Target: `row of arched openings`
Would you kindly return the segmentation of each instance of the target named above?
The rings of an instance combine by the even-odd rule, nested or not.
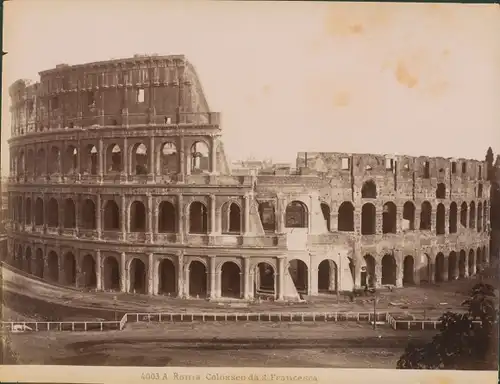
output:
[[[466,201],[462,203],[460,211],[460,226],[474,228],[477,220],[477,231],[481,232],[486,225],[488,217],[488,208],[487,203],[478,202],[477,209],[473,200],[468,208]],[[36,198],[35,203],[35,225],[43,225],[45,215],[48,227],[57,227],[59,223],[59,202],[54,198],[49,199],[45,210],[43,198]],[[228,202],[222,206],[222,233],[239,233],[242,229],[242,212],[238,203]],[[286,207],[285,218],[285,226],[289,228],[308,228],[309,213],[306,205],[299,201],[293,201]],[[204,203],[196,201],[189,206],[189,233],[206,233],[208,229],[208,210]],[[159,206],[158,215],[158,232],[177,232],[177,213],[174,204],[164,200]],[[146,230],[146,206],[140,201],[134,201],[130,207],[130,232],[142,232]],[[120,230],[120,206],[113,200],[107,200],[104,204],[104,230]],[[349,202],[343,202],[338,209],[338,231],[354,231],[354,205]],[[374,204],[366,203],[362,206],[361,219],[361,234],[376,234],[376,209]],[[394,203],[388,202],[383,205],[382,222],[382,233],[397,233],[397,209]],[[261,202],[259,206],[259,214],[264,231],[274,231],[276,227],[276,218],[274,206],[271,202]],[[80,226],[84,229],[95,229],[96,225],[95,203],[90,199],[86,199],[82,202]],[[64,207],[63,228],[76,228],[76,208],[73,199],[68,198],[63,201]],[[421,206],[419,230],[432,230],[432,205],[426,200]],[[415,205],[409,201],[403,205],[403,229],[415,230]],[[436,209],[436,234],[445,234],[446,219],[445,207],[441,202]],[[448,223],[449,233],[456,233],[458,228],[458,208],[456,202],[450,203]],[[331,230],[330,225],[330,208],[326,203],[320,203],[327,230]],[[26,198],[25,224],[31,224],[32,217],[31,208],[31,198]],[[14,213],[15,219],[20,219],[23,206],[21,197],[17,197]]]
[[[51,146],[47,157],[45,148],[39,148],[36,154],[31,148],[26,152],[26,159],[24,150],[20,151],[16,161],[17,173],[22,174],[25,170],[28,175],[41,176],[47,174],[69,174],[78,173],[78,161],[81,160],[80,169],[85,174],[97,175],[99,161],[98,150],[95,145],[87,144],[81,154],[75,146],[69,145],[64,152],[64,159],[61,159],[61,152],[58,146]],[[180,172],[180,161],[175,143],[166,141],[162,146],[157,156],[158,167],[161,174],[171,174]],[[191,172],[202,171],[210,171],[209,146],[204,141],[197,141],[191,145],[189,161]],[[148,147],[142,143],[136,143],[130,147],[131,155],[129,163],[133,174],[141,175],[150,173],[148,158]],[[109,173],[126,171],[123,151],[119,144],[111,143],[106,147],[104,159],[103,169]]]
[[[458,256],[454,251],[450,252],[448,259],[448,264],[447,269],[445,266],[446,258],[440,251],[436,256],[433,276],[431,261],[429,255],[422,254],[418,269],[416,271],[414,257],[410,255],[406,256],[403,261],[403,276],[402,280],[403,286],[410,286],[415,284],[415,278],[417,275],[420,283],[428,283],[432,281],[432,275],[436,283],[463,278],[478,273],[487,261],[486,248],[482,247],[477,249],[476,254],[472,248],[466,256],[466,250],[461,250]],[[383,285],[396,285],[397,275],[397,266],[395,258],[392,254],[385,254],[381,261],[381,270],[380,283]],[[378,278],[376,275],[376,262],[374,256],[367,254],[364,258],[366,264],[361,273],[361,286],[374,286]]]

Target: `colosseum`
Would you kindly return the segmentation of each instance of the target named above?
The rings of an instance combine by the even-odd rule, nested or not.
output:
[[[225,156],[219,112],[211,111],[193,65],[183,56],[136,55],[132,58],[71,66],[63,64],[39,73],[40,82],[19,80],[9,87],[12,114],[10,150],[8,249],[7,261],[15,267],[52,282],[84,289],[217,300],[223,297],[250,300],[260,296],[284,301],[372,286],[398,287],[447,281],[475,275],[489,259],[489,190],[485,162],[461,158],[339,153],[298,153],[295,166],[273,164],[232,167]]]

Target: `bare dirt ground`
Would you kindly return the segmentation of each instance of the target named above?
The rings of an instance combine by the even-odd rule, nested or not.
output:
[[[56,286],[18,274],[6,268],[2,268],[3,277],[3,304],[28,318],[37,313],[41,317],[48,313],[52,320],[80,320],[100,317],[111,321],[116,316],[120,317],[126,312],[210,312],[214,311],[227,312],[273,312],[277,311],[296,312],[324,312],[341,311],[364,312],[373,311],[373,297],[358,297],[352,303],[346,296],[326,295],[312,298],[306,303],[284,303],[272,302],[250,303],[215,303],[200,299],[186,300],[163,296],[138,295],[112,292],[87,292]],[[395,313],[411,313],[415,318],[429,317],[439,317],[444,311],[459,309],[469,290],[479,279],[472,278],[465,280],[457,280],[435,285],[399,288],[393,291],[381,290],[377,293],[378,299],[377,310],[388,311]],[[9,319],[4,315],[4,321]]]
[[[37,333],[13,334],[9,336],[11,349],[17,357],[17,364],[53,364],[127,366],[225,366],[246,367],[251,366],[284,367],[393,368],[410,339],[428,340],[435,332],[396,332],[385,326],[373,330],[368,324],[314,324],[280,323],[265,324],[251,323],[192,323],[154,324],[137,323],[128,325],[124,331],[75,333]]]

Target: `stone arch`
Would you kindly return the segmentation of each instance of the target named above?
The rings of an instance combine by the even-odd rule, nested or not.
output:
[[[35,175],[38,176],[42,176],[46,174],[47,173],[46,164],[46,156],[45,151],[43,148],[39,148],[37,152],[36,158],[35,169]]]
[[[286,228],[308,228],[308,211],[307,207],[303,202],[295,200],[289,203],[286,208],[285,215],[285,224]]]
[[[161,170],[161,174],[167,175],[170,174],[175,174],[179,172],[179,163],[178,154],[176,146],[173,142],[165,142],[161,147],[159,162]]]
[[[324,220],[326,225],[327,231],[330,231],[331,229],[331,211],[329,205],[323,202],[320,205],[323,217]]]
[[[93,289],[97,287],[96,263],[94,259],[91,254],[86,254],[83,258],[82,264],[83,284],[85,288]],[[105,285],[106,289],[106,271],[104,271],[105,280],[104,278]]]
[[[362,205],[361,222],[361,235],[371,235],[376,233],[376,209],[374,205],[370,203],[366,203]]]
[[[439,252],[436,256],[435,263],[435,283],[439,283],[444,281],[445,267],[445,259],[443,253]]]
[[[224,203],[221,210],[222,232],[226,234],[233,233],[241,234],[242,224],[242,220],[241,209],[239,205],[235,202],[227,201],[229,202]]]
[[[64,171],[65,174],[71,174],[78,173],[78,150],[75,146],[71,145],[69,145],[66,149],[63,163]]]
[[[456,233],[457,231],[457,212],[458,210],[457,205],[454,201],[450,204],[449,217],[449,233]]]
[[[471,276],[475,274],[475,256],[474,251],[472,248],[469,252],[468,259],[468,266],[469,276]]]
[[[345,200],[340,206],[338,210],[338,231],[347,231],[351,232],[354,231],[354,207],[352,203]]]
[[[330,293],[338,291],[338,269],[336,264],[333,260],[325,259],[320,262],[318,266],[318,291],[324,293]]]
[[[50,227],[55,228],[59,226],[59,208],[57,200],[54,198],[50,198],[47,205],[47,213],[46,211],[47,219],[47,226]]]
[[[475,228],[476,225],[475,220],[476,210],[474,201],[472,201],[469,205],[469,228]]]
[[[91,230],[96,229],[96,210],[95,205],[93,200],[87,198],[82,202],[81,213],[81,225],[82,229]]]
[[[18,175],[23,175],[25,171],[25,157],[24,150],[21,149],[18,156],[17,161],[17,171]]]
[[[445,209],[444,204],[440,203],[437,207],[436,216],[436,234],[439,235],[443,235],[445,232]]]
[[[146,231],[146,210],[145,206],[142,201],[136,200],[131,203],[130,208],[130,224],[129,222],[131,232],[141,232],[141,233]]]
[[[363,258],[364,264],[361,269],[361,286],[375,287],[377,282],[376,269],[376,261],[374,257],[370,254],[366,254]]]
[[[255,275],[256,279],[255,283],[256,287],[256,291],[263,293],[276,294],[275,285],[275,271],[273,267],[270,263],[264,262],[257,263]]]
[[[488,202],[486,201],[484,202],[483,211],[483,226],[484,230],[487,230],[488,216]]]
[[[190,204],[189,209],[189,232],[196,234],[204,234],[208,232],[207,217],[208,215],[206,206],[201,202],[195,201]]]
[[[42,249],[38,248],[36,251],[35,256],[35,276],[42,278],[44,277],[44,260],[43,253]]]
[[[177,294],[177,279],[176,268],[173,262],[167,258],[163,258],[159,263],[159,271],[158,292],[161,294],[172,295],[172,296]]]
[[[198,260],[192,260],[189,265],[189,296],[194,297],[207,297],[207,269],[204,263]]]
[[[228,297],[241,298],[241,271],[239,266],[235,262],[231,261],[227,261],[222,264],[221,269],[221,295],[224,297]]]
[[[431,261],[430,256],[424,253],[421,257],[419,268],[419,279],[420,283],[430,283],[432,280],[431,276],[432,274],[431,265]]]
[[[482,269],[482,253],[481,248],[478,247],[476,251],[476,264],[475,262],[476,269],[476,273],[480,273]]]
[[[26,159],[26,170],[28,174],[28,175],[32,176],[35,172],[35,164],[34,157],[35,159],[34,152],[31,148],[29,150],[28,148]]]
[[[190,168],[192,173],[197,173],[210,170],[209,152],[209,148],[207,144],[203,141],[197,141],[192,144],[190,151],[190,155],[189,159],[190,163]]]
[[[47,266],[48,270],[47,271],[47,276],[48,280],[54,282],[58,282],[59,278],[59,260],[58,255],[54,252],[56,251],[51,251],[48,253]]]
[[[483,207],[481,202],[479,202],[477,208],[477,232],[481,232],[482,230],[482,226],[483,218],[482,213],[483,215]]]
[[[129,292],[143,294],[147,293],[147,278],[146,265],[141,259],[137,258],[133,258],[130,263],[129,271],[130,275],[129,277],[130,281]]]
[[[23,266],[23,270],[30,274],[32,273],[31,265],[32,263],[32,254],[31,247],[27,246],[25,252],[25,256]]]
[[[454,280],[458,277],[457,275],[458,267],[457,260],[457,256],[455,251],[451,251],[448,258],[448,280],[450,281]]]
[[[466,272],[467,258],[465,250],[462,250],[460,251],[459,260],[458,270],[459,274],[459,278],[463,278],[466,277]]]
[[[403,265],[403,286],[408,286],[415,285],[414,275],[415,265],[414,259],[412,255],[408,255],[404,258]]]
[[[396,205],[392,202],[386,202],[383,207],[382,233],[396,233],[397,229],[396,225],[397,221],[397,210]]]
[[[303,261],[299,259],[293,259],[288,262],[288,272],[291,277],[296,289],[300,293],[307,294],[308,290],[309,278],[309,273],[307,264]]]
[[[413,230],[415,229],[415,207],[412,201],[406,201],[403,207],[403,219],[405,224],[404,224],[406,228],[404,229]]]
[[[397,269],[396,260],[392,254],[385,254],[381,261],[382,273],[382,277],[381,281],[382,285],[391,285],[396,286]]]
[[[171,202],[167,201],[163,201],[159,204],[158,225],[158,231],[161,233],[176,233],[176,211],[175,207]]]
[[[69,198],[67,198],[64,202],[64,228],[75,228],[76,226],[76,208],[73,199]]]
[[[106,231],[110,230],[111,231],[120,229],[120,212],[119,208],[117,204],[114,200],[107,200],[104,205],[104,221],[103,226]]]
[[[83,159],[82,170],[84,174],[97,175],[98,165],[98,151],[94,144],[89,144],[85,147],[85,151],[83,153]]]
[[[135,143],[132,147],[132,163],[131,161],[133,172],[131,173],[138,175],[148,175],[148,147],[144,143],[138,142],[140,143]]]
[[[35,225],[39,226],[44,224],[44,203],[42,199],[43,198],[38,197],[35,202]]]
[[[259,203],[258,207],[260,219],[263,227],[264,231],[269,232],[274,232],[276,228],[275,208],[273,202],[266,201]]]
[[[467,228],[467,220],[468,212],[467,214],[468,207],[466,202],[463,202],[461,205],[460,218],[460,223],[463,228]]]
[[[446,197],[446,185],[443,183],[438,183],[436,190],[436,198],[439,199],[445,199]]]
[[[364,182],[362,186],[361,193],[361,197],[364,198],[368,198],[373,199],[377,198],[377,188],[375,183],[373,180],[369,180],[365,182]]]
[[[113,143],[107,146],[106,155],[106,165],[107,163],[106,172],[123,172],[123,155],[121,147],[117,144]]]
[[[17,248],[17,254],[15,258],[15,267],[21,270],[22,270],[23,264],[23,250],[21,245],[19,244]]]
[[[477,197],[480,198],[482,198],[483,192],[483,185],[484,184],[480,183],[478,185]]]
[[[424,201],[421,205],[420,224],[420,230],[431,230],[432,224],[432,207],[430,203],[428,201]]]
[[[49,168],[48,173],[51,174],[56,174],[60,173],[60,151],[58,147],[56,146],[52,146],[50,150],[49,159]]]
[[[104,259],[103,268],[103,273],[104,279],[103,284],[105,290],[116,291],[120,291],[120,269],[118,260],[113,256],[108,256]]]
[[[64,255],[63,262],[64,282],[68,285],[75,285],[76,283],[76,261],[75,257],[72,252],[68,252]]]
[[[30,225],[32,220],[31,203],[32,205],[31,198],[28,197],[26,200],[25,205],[25,223],[28,225]]]

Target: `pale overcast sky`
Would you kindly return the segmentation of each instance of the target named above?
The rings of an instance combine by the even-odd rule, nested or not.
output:
[[[500,147],[500,6],[494,5],[360,4],[305,2],[210,2],[146,0],[73,0],[69,1],[18,0],[4,3],[4,61],[2,105],[2,148],[3,174],[8,168],[7,140],[10,129],[8,86],[20,78],[38,79],[38,71],[52,68],[61,63],[73,64],[129,57],[137,53],[185,54],[197,69],[211,109],[222,112],[225,148],[231,160],[251,157],[293,162],[298,151],[323,151],[406,154],[483,159],[488,145],[498,154]]]

